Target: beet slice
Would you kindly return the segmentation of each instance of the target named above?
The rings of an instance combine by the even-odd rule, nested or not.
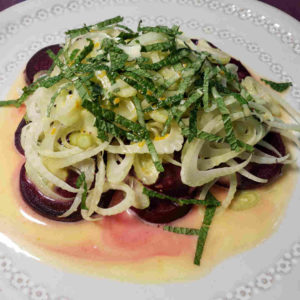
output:
[[[188,213],[192,207],[192,205],[180,205],[172,201],[164,199],[159,199],[155,197],[150,197],[150,205],[148,208],[141,210],[142,209],[131,208],[140,218],[148,222],[153,223],[168,223],[173,221],[182,217]],[[181,168],[172,164],[163,164],[164,172],[160,173],[157,180],[154,184],[149,186],[149,188],[160,193],[178,198],[184,198],[188,197],[193,193],[194,189],[182,183],[180,174]]]
[[[25,73],[25,78],[26,82],[28,85],[34,82],[34,75],[41,71],[45,71],[49,69],[53,63],[52,59],[48,56],[47,51],[47,50],[51,50],[56,54],[58,53],[61,48],[61,46],[57,44],[49,46],[48,46],[40,50],[31,57],[26,66]]]
[[[198,45],[198,39],[191,39],[192,42],[196,45]]]
[[[79,176],[79,174],[72,170],[68,170],[68,175],[65,181],[71,186],[75,188],[76,188],[76,182]],[[56,192],[63,197],[68,198],[73,198],[77,195],[76,194],[62,189],[60,187],[56,187]]]
[[[23,118],[19,124],[15,132],[14,140],[15,146],[19,153],[23,155],[24,155],[24,150],[21,144],[21,135],[23,127],[27,124],[24,118]]]
[[[80,209],[75,212],[69,216],[64,218],[59,218],[59,216],[69,209],[73,202],[73,199],[65,201],[59,201],[48,197],[42,194],[36,187],[29,179],[26,174],[25,166],[23,165],[20,172],[19,184],[21,193],[24,200],[31,208],[39,214],[49,219],[64,222],[74,222],[82,220]]]
[[[185,197],[189,195],[193,192],[194,188],[189,187],[189,186],[182,183],[181,178],[180,171],[181,173],[181,168],[172,164],[168,163],[163,165],[164,169],[164,172],[160,173],[158,178],[156,182],[152,185],[149,186],[149,188],[158,192],[161,193],[171,196],[176,197]]]
[[[181,206],[173,201],[168,200],[164,200],[156,198],[150,198],[150,206],[145,209],[138,209],[130,206],[130,210],[134,212],[142,219],[150,223],[160,224],[167,223],[171,222],[177,219],[182,217],[188,213],[192,207],[192,205],[185,205]],[[105,208],[111,207],[116,205],[121,202],[124,196],[123,192],[118,190],[114,191],[110,190],[102,195],[100,204],[101,203],[100,207]]]
[[[251,75],[244,65],[238,60],[234,58],[231,58],[230,63],[234,64],[238,66],[238,72],[237,70],[238,77],[240,81],[247,77],[247,76],[251,76]]]
[[[193,205],[187,205],[181,206],[171,201],[167,200],[163,200],[156,198],[150,198],[150,206],[145,209],[138,209],[133,207],[129,208],[138,215],[142,219],[148,222],[158,224],[171,222],[185,215],[189,212]],[[105,208],[111,207],[116,205],[121,202],[124,197],[124,192],[119,190],[115,191],[110,190],[102,195],[100,204],[101,203],[100,207]]]
[[[174,202],[168,200],[164,200],[156,198],[150,198],[150,206],[145,209],[138,209],[130,206],[130,210],[134,212],[142,219],[148,222],[157,224],[168,223],[173,221],[185,215],[189,212],[193,205],[187,205],[181,206]],[[114,206],[121,202],[124,197],[124,193],[118,190],[116,191],[109,190],[109,191],[101,195],[101,208],[106,208]]]
[[[270,182],[277,178],[281,173],[283,164],[259,164],[250,162],[245,169],[252,174],[260,178],[266,179]],[[286,152],[284,144],[280,134],[273,132],[269,132],[264,138],[263,140],[274,146],[281,154],[282,156],[286,155]],[[237,174],[237,178],[238,184],[237,188],[240,190],[246,190],[253,189],[257,188],[266,184],[267,183],[259,183],[249,179],[245,177],[238,173]],[[274,152],[261,146],[255,146],[260,150],[267,154],[272,155],[278,157]],[[229,186],[229,182],[227,177],[219,179],[218,184],[227,187]],[[240,158],[235,160],[240,163],[241,162]]]
[[[104,208],[108,208],[117,204],[124,198],[124,195],[122,191],[120,191],[108,190],[108,191],[103,193],[101,196],[101,200],[98,205],[99,207]]]
[[[138,209],[134,207],[130,207],[130,210],[136,213],[138,217],[150,223],[161,224],[168,223],[173,221],[184,216],[189,212],[193,205],[185,205],[181,206],[173,201],[168,200],[164,200],[156,198],[150,198],[150,206],[145,209]],[[114,191],[110,190],[102,195],[100,204],[101,203],[100,207],[105,208],[111,207],[116,205],[121,202],[124,197],[124,193],[118,190]]]
[[[131,207],[130,209],[136,213],[140,218],[148,222],[158,224],[162,224],[171,222],[176,220],[186,215],[191,209],[193,205],[183,205],[181,206],[175,202],[168,200],[164,200],[156,198],[150,198],[150,206],[145,209],[139,209]]]

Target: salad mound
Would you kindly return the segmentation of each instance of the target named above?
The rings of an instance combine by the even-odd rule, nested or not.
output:
[[[130,209],[142,219],[151,223],[169,223],[187,214],[194,205],[205,211],[201,229],[164,226],[165,230],[181,234],[196,235],[198,239],[194,263],[199,265],[206,237],[216,210],[222,212],[230,206],[238,189],[251,189],[267,183],[281,174],[282,165],[292,163],[281,138],[281,134],[300,146],[292,131],[300,131],[299,115],[275,90],[281,92],[287,89],[292,83],[259,82],[253,78],[242,64],[205,40],[193,40],[183,34],[177,25],[171,28],[164,26],[149,27],[139,24],[136,32],[121,24],[123,18],[118,17],[66,32],[66,40],[64,45],[45,48],[28,63],[26,71],[28,85],[19,99],[0,102],[0,106],[11,105],[19,107],[26,102],[26,115],[16,133],[16,143],[26,157],[25,167],[21,169],[20,186],[24,200],[37,212],[51,219],[62,221],[96,221],[105,216],[115,215]],[[228,187],[228,192],[225,201],[219,202],[209,190],[216,184]],[[280,118],[282,108],[296,123],[287,125]],[[51,67],[48,59],[41,64],[46,51],[51,60]]]

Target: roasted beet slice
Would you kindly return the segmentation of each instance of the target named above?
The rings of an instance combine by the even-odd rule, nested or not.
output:
[[[184,205],[182,206],[172,201],[159,199],[154,197],[155,198],[150,198],[150,206],[147,208],[142,210],[134,208],[131,208],[139,217],[148,222],[153,223],[168,223],[182,217],[187,214],[190,210],[192,206],[190,205]],[[155,184],[149,186],[149,188],[160,193],[178,198],[183,198],[188,197],[193,193],[194,189],[182,183],[180,174],[181,168],[172,164],[163,164],[164,172],[160,173],[159,177]]]
[[[181,173],[181,168],[172,164],[165,164],[163,165],[164,169],[164,172],[160,173],[156,183],[152,184],[154,185],[149,186],[149,188],[161,193],[171,196],[177,197],[185,197],[191,194],[194,189],[182,183],[181,178],[180,171]]]
[[[77,211],[68,217],[64,218],[59,218],[59,216],[69,209],[73,202],[73,200],[61,201],[56,200],[48,197],[39,192],[35,185],[29,180],[26,174],[25,166],[23,165],[20,172],[19,184],[21,193],[24,200],[31,208],[39,214],[47,218],[58,221],[67,222],[74,222],[78,221],[82,219],[81,215],[80,210]]]
[[[23,127],[26,125],[26,122],[24,118],[23,118],[19,124],[15,132],[14,143],[16,148],[20,154],[24,155],[24,150],[21,144],[21,135]]]
[[[148,222],[157,224],[164,223],[168,223],[173,221],[187,214],[191,210],[192,205],[187,205],[181,206],[174,202],[168,200],[164,200],[156,198],[151,198],[149,207],[145,209],[138,209],[133,207],[129,208],[136,213],[140,218]],[[116,191],[109,190],[109,191],[101,195],[101,208],[106,208],[114,206],[121,202],[124,196],[123,192],[118,190]]]
[[[198,45],[198,39],[191,39],[192,42],[196,45]]]
[[[49,46],[48,46],[40,50],[35,54],[34,54],[28,62],[26,66],[25,73],[25,79],[27,84],[31,84],[34,80],[34,75],[41,71],[45,71],[49,69],[51,67],[52,63],[52,59],[48,56],[47,51],[47,50],[51,50],[56,54],[58,53],[61,48],[61,46],[57,44]]]
[[[245,169],[252,174],[260,178],[267,179],[269,183],[276,178],[281,174],[282,164],[265,164],[249,163]],[[272,145],[280,152],[283,157],[286,153],[285,147],[280,134],[273,132],[269,132],[263,140]],[[254,189],[265,184],[263,183],[259,183],[251,180],[237,173],[238,187],[236,187],[240,190]],[[275,153],[267,149],[260,146],[256,146],[257,148],[265,153],[278,157]],[[229,186],[228,178],[222,178],[217,182],[223,186]],[[238,163],[242,161],[237,159]]]
[[[70,185],[75,188],[76,186],[76,182],[79,176],[76,172],[72,170],[68,170],[68,175],[65,181]],[[62,189],[58,187],[57,186],[56,191],[57,193],[63,197],[67,198],[71,198],[76,196],[77,195],[73,193]]]
[[[156,198],[151,198],[149,207],[145,209],[141,209],[131,208],[140,218],[146,221],[151,223],[162,224],[171,222],[184,216],[189,212],[193,205],[184,205],[180,206],[180,205],[172,201],[168,200],[164,200]]]
[[[124,196],[122,191],[120,191],[108,190],[108,191],[103,193],[101,196],[101,200],[98,205],[99,207],[104,208],[108,208],[117,204],[122,200]]]
[[[136,213],[140,218],[148,222],[153,223],[159,224],[168,223],[182,217],[188,213],[192,207],[192,205],[185,205],[181,206],[173,201],[168,200],[164,200],[156,198],[150,198],[150,206],[145,209],[138,209],[133,207],[129,208]],[[116,205],[123,199],[124,195],[122,191],[112,191],[110,190],[102,195],[101,198],[105,198],[100,201],[102,208],[106,208],[111,207]]]
[[[240,81],[247,77],[247,76],[251,76],[251,75],[244,65],[238,60],[234,58],[231,58],[230,63],[234,64],[238,66],[238,72],[237,70],[238,76]]]

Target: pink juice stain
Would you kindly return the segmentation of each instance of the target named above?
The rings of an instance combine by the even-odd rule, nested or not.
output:
[[[194,237],[174,234],[163,230],[162,226],[146,224],[139,219],[133,214],[129,212],[124,212],[117,215],[105,217],[94,225],[99,227],[99,238],[100,244],[93,241],[84,241],[76,245],[70,246],[46,246],[51,250],[61,254],[69,255],[75,257],[85,259],[103,261],[119,261],[128,262],[141,260],[158,256],[166,256],[171,257],[180,256],[193,251],[196,241]]]

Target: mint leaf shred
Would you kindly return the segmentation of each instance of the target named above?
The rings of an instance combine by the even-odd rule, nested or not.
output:
[[[81,202],[81,208],[82,210],[86,210],[88,209],[86,205],[87,194],[88,192],[87,188],[87,184],[86,180],[85,173],[82,172],[79,176],[76,181],[76,186],[78,189],[82,186],[83,186],[83,190]]]
[[[128,58],[128,55],[124,53],[125,52],[120,53],[116,51],[110,51],[109,53],[111,61],[111,69],[112,71],[116,71],[122,69],[125,65],[126,62]]]
[[[92,40],[91,39],[87,39],[87,40],[89,43],[88,45],[83,48],[83,49],[78,55],[75,60],[74,64],[76,65],[80,63],[92,52],[94,48],[94,44]]]
[[[129,78],[122,75],[120,78],[124,81],[129,85],[136,89],[137,90],[141,92],[141,93],[146,95],[147,93],[147,88],[140,84],[134,80]]]
[[[190,113],[189,124],[189,128],[188,141],[191,142],[197,135],[197,121],[198,109],[199,109],[197,105],[195,105],[195,107]]]
[[[239,152],[240,150],[237,140],[235,136],[229,112],[225,106],[224,102],[222,98],[217,98],[215,100],[222,115],[222,119],[224,124],[224,128],[226,133],[226,140],[229,144],[232,150]],[[226,109],[226,110],[224,109],[225,107]]]
[[[47,73],[47,74],[49,77],[55,67],[56,65],[56,64],[54,61],[48,70]],[[64,51],[63,52],[63,48],[59,50],[56,56],[57,58],[61,56],[61,55]]]
[[[143,189],[143,193],[149,197],[155,198],[164,199],[176,202],[180,204],[181,205],[186,205],[190,204],[208,206],[220,206],[220,202],[213,197],[206,197],[208,198],[204,200],[192,199],[177,198],[173,197],[163,194],[157,192],[148,188],[144,187]]]
[[[150,135],[146,128],[145,120],[144,119],[144,115],[141,106],[140,100],[136,97],[133,98],[134,105],[135,105],[138,117],[138,120],[141,126],[143,126],[143,127],[145,131],[145,135],[144,137],[150,154],[152,158],[154,164],[157,170],[157,171],[162,172],[164,171],[164,169],[160,160],[158,156],[157,152],[153,143],[150,137]]]
[[[208,233],[210,226],[216,210],[216,206],[209,206],[205,208],[205,213],[203,222],[198,234],[198,238],[195,255],[194,260],[194,264],[196,265],[200,265],[203,252]],[[208,198],[215,197],[210,193],[208,193]]]
[[[136,108],[137,115],[139,123],[144,127],[146,126],[143,113],[141,106],[140,100],[139,100],[137,96],[133,97],[133,101]]]
[[[156,110],[160,108],[164,108],[169,109],[173,106],[177,104],[183,100],[184,99],[182,94],[177,95],[171,96],[165,99],[166,100],[161,100],[155,104],[155,107],[151,106],[144,109],[144,112],[150,112]]]
[[[94,100],[90,97],[88,88],[85,85],[82,81],[81,79],[77,79],[74,83],[74,85],[77,91],[83,102],[84,103],[90,102]]]
[[[132,29],[125,25],[121,24],[116,24],[116,27],[123,29],[129,33],[136,34]]]
[[[239,152],[241,149],[237,140],[234,133],[233,126],[231,121],[230,112],[226,106],[224,101],[217,91],[215,87],[212,90],[214,98],[214,102],[215,101],[220,112],[222,116],[223,124],[224,122],[224,127],[226,134],[226,140],[229,144],[232,150]]]
[[[220,203],[209,191],[205,199],[206,203],[215,203],[213,204],[209,204],[205,205],[206,207],[204,216],[201,227],[200,229],[188,228],[184,227],[164,226],[163,228],[164,230],[178,234],[190,235],[194,236],[198,236],[197,244],[194,259],[194,265],[200,265],[203,252],[205,244],[209,230],[211,224],[217,207]],[[145,187],[143,193],[145,193],[147,189]],[[153,193],[148,192],[148,196]],[[168,198],[173,198],[171,197],[168,196]]]
[[[40,78],[35,82],[30,85],[23,88],[22,90],[23,92],[20,98],[14,100],[0,101],[0,107],[6,106],[10,106],[12,105],[18,108],[26,101],[28,97],[34,93],[39,87],[42,87],[49,88],[64,78],[63,74],[60,74],[52,77],[44,76]]]
[[[239,147],[243,148],[248,152],[253,152],[255,150],[253,146],[246,143],[240,140],[237,140],[237,142],[239,146]]]
[[[81,50],[77,48],[73,50],[70,55],[69,60],[72,62],[80,51]]]
[[[169,111],[168,118],[165,123],[161,134],[163,136],[165,136],[169,130],[171,123],[173,119],[173,115],[171,111]]]
[[[203,85],[203,94],[204,92],[203,99],[203,103],[204,111],[207,111],[209,106],[209,75],[210,71],[207,67],[204,72]]]
[[[176,111],[175,113],[174,111],[174,117],[177,122],[181,119],[184,113],[194,104],[199,100],[202,95],[202,92],[198,91],[193,94],[181,105],[177,106]]]
[[[225,140],[226,139],[220,136],[203,131],[200,131],[197,129],[196,133],[192,136],[199,139],[207,140],[205,141],[220,143],[224,143]],[[185,137],[189,137],[191,135],[190,128],[188,127],[182,127],[182,133]]]
[[[129,77],[130,77],[133,79],[142,86],[143,86],[143,91],[145,94],[145,90],[147,94],[150,90],[151,93],[156,93],[156,88],[152,80],[148,78],[145,78],[133,72],[124,72],[123,75]]]
[[[141,27],[141,23],[143,22],[139,22],[138,29],[138,31],[144,33],[151,32],[164,33],[170,36],[176,36],[181,34],[183,33],[179,31],[179,26],[174,25],[172,28],[170,28],[166,26],[160,26],[160,25],[153,27],[149,26],[143,27]]]
[[[133,73],[139,76],[141,76],[152,80],[154,76],[153,77],[153,73],[151,73],[151,72],[140,68],[134,67],[127,67],[126,66],[125,71]]]
[[[126,40],[134,39],[134,38],[138,37],[138,33],[134,33],[121,31],[119,35],[118,36],[122,42],[123,43],[125,43]],[[117,26],[119,27],[122,25]]]
[[[61,70],[62,70],[64,66],[63,62],[59,59],[59,56],[54,54],[54,52],[50,49],[49,49],[46,51],[48,55],[53,61],[54,65],[58,66]]]
[[[170,226],[167,225],[163,227],[163,230],[179,234],[187,235],[191,235],[193,236],[195,235],[199,235],[200,231],[199,229],[189,228],[184,227],[180,227]]]
[[[248,105],[248,101],[241,95],[236,93],[232,93],[232,97],[233,95],[237,101],[243,106],[244,105]]]
[[[107,140],[103,132],[119,137],[125,137],[129,140],[136,141],[142,141],[145,137],[145,128],[140,125],[125,118],[117,114],[112,111],[105,109],[101,107],[95,102],[85,100],[82,104],[82,106],[93,114],[96,118],[96,125],[98,132],[98,136],[103,140]],[[128,129],[126,130],[122,128]]]
[[[5,101],[0,101],[0,107],[11,106],[19,107],[18,100],[3,100]]]
[[[140,64],[140,67],[145,69],[157,71],[166,66],[173,65],[177,63],[183,58],[189,55],[190,53],[190,51],[185,48],[181,49],[180,49],[173,52],[168,56],[160,61],[156,63],[150,64]]]
[[[98,23],[94,25],[89,26],[85,26],[81,28],[75,29],[70,30],[65,33],[71,37],[72,39],[80,35],[81,35],[85,34],[89,32],[93,29],[100,31],[101,30],[108,26],[113,25],[119,23],[123,21],[123,18],[119,16],[115,17]]]
[[[293,85],[292,82],[277,83],[269,80],[263,79],[260,80],[262,81],[268,85],[274,90],[281,93],[285,91],[290,87]]]
[[[171,41],[170,41],[158,43],[147,45],[142,47],[142,52],[160,51],[165,52],[163,51],[174,50],[176,49],[176,45],[174,40],[173,40]]]

